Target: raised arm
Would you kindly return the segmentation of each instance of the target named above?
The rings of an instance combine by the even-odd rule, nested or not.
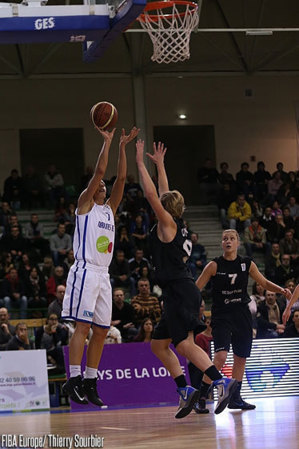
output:
[[[252,278],[266,290],[284,295],[287,299],[291,299],[291,292],[287,289],[283,288],[276,284],[268,280],[261,274],[256,265],[254,262],[251,262],[249,273]]]
[[[93,197],[96,191],[99,187],[99,185],[105,174],[108,162],[108,157],[111,144],[114,135],[115,129],[110,132],[101,130],[97,128],[100,133],[104,138],[104,142],[102,148],[98,157],[93,176],[92,176],[87,187],[81,194],[78,200],[78,209],[81,214],[89,212],[93,205]]]
[[[164,163],[164,157],[167,150],[163,143],[159,142],[157,146],[155,142],[153,144],[153,154],[147,153],[146,153],[149,158],[154,162],[157,168],[158,176],[158,183],[159,193],[160,197],[163,193],[169,191],[168,179],[167,176]]]
[[[159,222],[162,226],[162,228],[169,227],[176,230],[176,225],[172,217],[164,208],[161,203],[157,194],[156,188],[145,166],[143,157],[144,145],[144,141],[138,139],[136,146],[136,161],[141,179],[145,197],[146,197],[155,213]]]
[[[125,130],[123,128],[121,135],[119,145],[119,153],[117,171],[117,176],[115,181],[113,185],[110,197],[107,202],[110,206],[114,214],[115,214],[123,196],[124,189],[127,173],[126,145],[134,139],[138,134],[140,130],[135,127],[134,126],[128,135],[125,134]]]
[[[299,284],[298,284],[294,291],[288,304],[283,314],[282,320],[284,325],[286,325],[286,324],[289,319],[291,313],[291,309],[294,303],[298,300],[299,296]]]

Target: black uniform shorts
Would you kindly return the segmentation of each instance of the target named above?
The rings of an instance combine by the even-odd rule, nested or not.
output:
[[[212,334],[215,348],[215,352],[223,351],[229,351],[230,347],[230,344],[232,344],[233,353],[239,357],[246,358],[250,356],[252,344],[252,316],[247,304],[237,304],[227,309],[229,310],[221,311],[212,309],[212,320],[211,324],[212,330]]]
[[[162,339],[172,339],[172,343],[176,346],[188,337],[188,333],[195,330],[199,325],[199,312],[201,301],[201,296],[199,290],[192,279],[179,279],[167,284],[165,288],[163,288],[163,311],[161,319],[154,331],[153,339],[161,340]]]

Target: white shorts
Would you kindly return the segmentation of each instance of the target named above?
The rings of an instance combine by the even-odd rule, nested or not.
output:
[[[63,308],[61,317],[66,320],[72,320],[82,322],[92,323],[101,327],[110,328],[112,309],[112,292],[109,275],[107,267],[99,267],[87,264],[85,268],[80,267],[76,264],[71,267],[68,276],[66,290],[63,302]]]

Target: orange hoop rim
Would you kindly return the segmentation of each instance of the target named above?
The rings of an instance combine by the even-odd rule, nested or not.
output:
[[[156,1],[148,3],[147,4],[144,9],[144,12],[147,12],[155,10],[161,10],[172,7],[175,5],[191,6],[193,9],[190,10],[191,13],[195,13],[198,8],[198,4],[194,2],[186,0],[171,0],[167,1]],[[164,14],[160,17],[164,17],[167,19],[173,17],[185,17],[185,11],[177,14]],[[160,16],[157,14],[147,14],[148,17],[153,21],[157,22]],[[138,19],[144,22],[146,21],[145,13],[141,13]]]

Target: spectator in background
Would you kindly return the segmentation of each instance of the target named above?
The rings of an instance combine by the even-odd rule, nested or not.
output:
[[[75,260],[73,249],[70,249],[67,253],[65,258],[63,262],[63,266],[65,274],[69,274],[68,273],[72,265],[74,264]]]
[[[294,280],[292,279],[286,280],[285,287],[289,289],[293,296],[293,293],[294,295],[296,285]],[[297,299],[294,303],[294,301],[292,302],[291,311],[292,312],[296,310],[299,310],[299,299]],[[290,301],[286,300],[285,304],[286,306],[289,305]]]
[[[62,266],[56,266],[54,269],[54,275],[48,279],[47,284],[46,282],[47,291],[47,295],[48,303],[50,303],[54,300],[56,299],[56,290],[58,285],[63,284],[61,285],[66,285],[66,276],[64,272],[64,270]]]
[[[147,267],[149,271],[149,262],[144,256],[143,250],[141,249],[135,249],[135,254],[133,258],[129,259],[129,266],[131,275],[134,279],[137,286],[137,281],[142,277],[140,273],[143,267]]]
[[[299,310],[295,310],[292,317],[292,323],[286,327],[284,332],[282,335],[283,338],[298,338],[299,336]]]
[[[268,232],[271,225],[274,221],[274,219],[272,215],[272,211],[271,207],[266,207],[263,214],[259,219],[259,223],[266,231],[268,236]]]
[[[251,221],[251,225],[245,228],[244,235],[244,244],[246,251],[247,256],[252,257],[254,251],[260,251],[266,254],[269,252],[269,244],[266,239],[266,233],[265,229],[260,226],[258,218],[253,217]]]
[[[284,171],[283,170],[283,164],[282,162],[278,162],[276,165],[277,171],[273,173],[273,179],[277,172],[280,174],[280,178],[283,183],[286,183],[289,179],[288,173]]]
[[[138,282],[138,294],[132,298],[131,303],[135,311],[137,324],[138,323],[140,326],[144,318],[149,318],[153,321],[154,325],[160,321],[161,317],[161,310],[160,305],[158,300],[155,296],[151,295],[150,288],[150,284],[148,280],[141,278]]]
[[[217,197],[217,203],[219,211],[221,224],[223,229],[227,229],[228,227],[227,212],[230,205],[234,200],[236,196],[234,190],[229,183],[222,184],[219,193]]]
[[[9,203],[12,208],[16,210],[20,210],[22,198],[23,189],[23,185],[22,178],[20,177],[17,169],[13,169],[10,176],[5,180],[3,190],[3,200]]]
[[[55,267],[56,265],[62,265],[68,251],[72,249],[72,241],[70,235],[66,234],[65,229],[65,224],[58,224],[57,231],[55,234],[51,235],[50,240],[50,247]]]
[[[281,214],[277,215],[276,215],[274,220],[270,225],[268,229],[267,236],[267,238],[271,243],[278,242],[284,237],[285,233],[285,225],[283,220],[283,216]]]
[[[148,230],[141,214],[138,214],[131,225],[131,230],[130,228],[131,235],[135,248],[137,248],[143,251],[146,256],[148,253]]]
[[[233,175],[228,172],[228,169],[229,167],[227,162],[222,162],[220,165],[220,171],[218,179],[219,183],[223,185],[227,183],[231,186],[233,186],[234,182],[234,180]]]
[[[51,313],[48,317],[45,325],[40,327],[36,330],[36,334],[35,341],[36,349],[46,349],[47,356],[48,362],[56,365],[55,373],[57,374],[65,372],[64,359],[62,347],[68,344],[68,331],[65,326],[58,322],[58,318],[56,314]]]
[[[134,342],[150,342],[152,339],[153,334],[154,330],[154,326],[153,321],[149,318],[145,318],[142,322],[138,333],[134,339]]]
[[[33,267],[37,267],[36,266],[33,262],[31,257],[29,257],[28,253],[24,253],[22,256],[22,257],[19,264],[18,273],[23,282],[25,283],[27,282],[31,271]],[[40,271],[39,268],[38,271]]]
[[[56,299],[53,300],[48,307],[48,317],[52,314],[58,315],[57,316],[60,322],[64,296],[66,288],[65,285],[61,284],[56,286]]]
[[[263,216],[263,209],[259,202],[257,200],[253,199],[250,204],[252,211],[252,213],[253,217],[258,218],[259,221],[262,216]]]
[[[26,295],[28,298],[28,309],[36,309],[31,311],[31,318],[41,318],[44,314],[42,309],[47,309],[47,291],[45,283],[43,278],[40,274],[36,267],[33,267],[30,272],[26,284],[25,282]]]
[[[25,225],[24,232],[25,230],[25,236],[30,242],[32,247],[38,250],[41,258],[43,258],[50,253],[49,244],[48,240],[44,238],[44,233],[43,224],[39,223],[39,219],[38,214],[32,212],[31,217],[31,221]]]
[[[21,319],[25,319],[27,315],[27,298],[25,295],[25,288],[23,282],[19,278],[16,268],[11,268],[8,275],[7,274],[1,285],[1,297],[3,297],[4,305],[8,310],[11,316],[12,316],[11,310],[18,308],[20,313],[18,314]]]
[[[295,270],[291,265],[291,258],[289,254],[283,254],[281,258],[281,262],[280,266],[277,267],[275,271],[275,277],[277,284],[281,286],[285,286],[286,281],[292,278],[296,278],[296,274]]]
[[[136,336],[137,332],[135,325],[136,318],[135,313],[133,306],[124,300],[124,291],[120,288],[115,288],[113,291],[112,319],[111,324],[120,330],[123,341],[126,342],[131,341],[134,336]]]
[[[2,351],[6,349],[7,344],[13,336],[15,333],[15,328],[9,322],[9,316],[8,311],[6,308],[2,307],[0,309],[0,351]]]
[[[125,194],[133,200],[137,197],[138,191],[142,190],[142,189],[139,183],[135,182],[135,179],[133,175],[131,174],[130,173],[127,177],[127,182],[124,189]]]
[[[253,176],[253,175],[249,170],[249,165],[246,161],[241,164],[241,169],[236,175],[237,189],[239,194],[244,194],[246,198],[247,198],[254,193]]]
[[[128,233],[126,226],[120,226],[117,232],[117,234],[115,240],[115,244],[114,249],[115,251],[120,250],[124,252],[125,256],[127,259],[131,259],[133,255],[134,251],[134,245],[133,241],[131,237]]]
[[[265,290],[262,285],[256,282],[255,281],[252,287],[252,294],[250,297],[251,301],[255,301],[255,302],[257,306],[261,303],[265,301]]]
[[[8,218],[8,222],[6,226],[5,225],[4,234],[10,235],[12,227],[17,226],[21,236],[22,234],[22,227],[20,223],[19,222],[17,215],[15,213],[11,213]]]
[[[219,174],[214,165],[211,159],[207,158],[205,161],[204,166],[200,167],[197,175],[200,186],[199,191],[200,189],[199,197],[201,200],[202,204],[216,204],[220,188],[218,181],[219,177]]]
[[[299,205],[296,200],[296,197],[294,196],[290,196],[289,201],[287,205],[287,206],[290,210],[290,213],[294,220],[298,219],[299,217]]]
[[[258,306],[257,313],[257,338],[275,338],[280,336],[283,334],[285,327],[282,323],[282,318],[284,307],[282,303],[277,298],[276,293],[271,292],[267,290],[265,296],[265,301],[261,302]]]
[[[41,273],[43,276],[46,283],[50,277],[54,276],[54,265],[53,260],[51,256],[47,256],[45,257],[44,257],[42,266],[41,271]]]
[[[281,175],[279,171],[277,171],[273,174],[273,178],[268,181],[267,186],[267,190],[268,192],[264,199],[262,197],[262,201],[264,205],[271,205],[274,201],[278,199],[277,196],[280,189],[283,184],[283,182],[281,179]]]
[[[281,264],[281,257],[280,248],[278,243],[272,243],[271,247],[271,251],[269,255],[266,257],[265,264],[265,276],[270,280],[275,283],[276,270]]]
[[[130,270],[128,261],[125,257],[124,252],[120,250],[117,250],[114,258],[113,258],[109,268],[110,278],[112,289],[116,287],[120,287],[126,290],[129,290],[131,297],[135,294],[136,290],[134,278],[130,276]]]
[[[280,205],[278,201],[276,200],[272,203],[271,210],[272,208],[272,212],[271,212],[273,217],[277,216],[278,215],[282,215],[282,208],[281,210]]]
[[[283,220],[285,225],[285,229],[288,230],[295,230],[295,221],[293,217],[291,215],[289,207],[285,206],[283,209]]]
[[[196,279],[202,271],[205,266],[207,263],[207,258],[204,246],[199,243],[198,240],[198,233],[193,232],[192,231],[191,236],[192,247],[190,256],[187,262],[188,265],[191,271],[193,278]]]
[[[10,252],[2,252],[0,255],[3,257],[1,257],[2,275],[3,273],[2,278],[6,276],[9,272],[11,268],[15,268],[15,264],[14,266],[12,259],[12,256]]]
[[[13,211],[10,206],[8,202],[4,201],[3,200],[0,209],[0,238],[4,231],[5,229],[9,223],[9,218],[12,213],[13,215]]]
[[[56,203],[61,196],[65,196],[63,176],[58,172],[55,165],[51,164],[49,167],[47,172],[44,176],[45,188],[46,192],[46,196],[50,206],[54,207]]]
[[[293,238],[293,230],[289,230],[285,233],[285,237],[279,241],[280,249],[282,255],[287,254],[289,254],[291,258],[291,262],[294,266],[298,264],[299,256],[299,241]]]
[[[238,231],[243,231],[246,227],[250,225],[251,209],[249,203],[245,200],[245,196],[243,194],[239,194],[236,201],[233,201],[230,205],[228,211],[229,225],[230,229],[234,229]]]
[[[7,344],[6,349],[7,350],[27,350],[31,349],[28,334],[27,324],[20,322],[16,325],[15,331],[15,335],[11,338]]]
[[[43,189],[42,182],[39,176],[35,171],[34,167],[31,165],[29,165],[23,178],[24,196],[24,206],[29,209],[43,207],[44,205]]]
[[[28,251],[29,247],[28,240],[23,237],[20,234],[19,228],[16,226],[12,226],[10,235],[5,235],[1,238],[0,243],[0,247],[1,251],[5,251],[11,253],[13,259],[13,263],[18,263],[22,256],[22,254]]]
[[[262,201],[265,197],[267,193],[267,187],[268,181],[272,180],[271,179],[271,176],[269,172],[265,170],[265,165],[263,161],[259,161],[257,164],[257,170],[254,174],[253,180],[255,184],[256,188],[256,198],[258,201]]]

